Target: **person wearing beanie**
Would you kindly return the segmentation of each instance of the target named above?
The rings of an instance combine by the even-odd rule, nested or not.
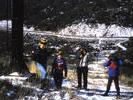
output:
[[[84,48],[80,48],[78,52],[77,53],[77,59],[76,57],[77,61],[77,72],[78,86],[77,88],[80,89],[82,88],[82,78],[83,80],[83,84],[84,82],[83,87],[83,88],[87,90],[87,83],[88,69],[89,56],[89,52],[88,54]],[[83,79],[82,77],[83,74]]]
[[[38,68],[41,72],[41,88],[43,89],[44,88],[46,73],[47,75],[47,62],[48,58],[52,52],[48,51],[46,46],[47,44],[46,39],[45,41],[44,39],[40,41],[38,45],[39,46],[37,50],[36,48],[33,52],[32,50],[32,59],[35,61]]]
[[[47,61],[49,54],[50,56],[50,51],[49,53],[46,47],[46,40],[45,42],[43,41],[42,43],[42,39],[40,43],[39,41],[39,48],[33,51],[32,52],[33,56],[33,60],[34,60],[41,64],[45,69],[46,71],[47,69]]]
[[[67,75],[67,67],[65,59],[62,57],[62,53],[63,55],[62,51],[59,51],[57,56],[54,60],[52,66],[52,74],[54,78],[55,84],[57,89],[61,89],[63,78],[63,69],[65,72],[65,76],[64,76],[66,79]]]

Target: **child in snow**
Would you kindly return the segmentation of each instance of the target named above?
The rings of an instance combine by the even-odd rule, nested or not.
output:
[[[52,72],[54,79],[57,89],[60,89],[62,85],[63,77],[63,69],[65,72],[65,79],[67,76],[67,68],[66,63],[63,57],[62,56],[62,51],[59,51],[58,54],[57,58],[54,59],[52,66]]]
[[[82,76],[83,74],[84,87],[83,85],[84,89],[87,89],[87,83],[88,69],[88,64],[89,58],[88,60],[89,56],[89,52],[88,54],[85,49],[81,47],[79,50],[78,54],[77,55],[77,73],[78,83],[78,87],[76,88],[81,89],[82,87]]]
[[[114,79],[114,81],[117,93],[118,98],[120,95],[119,81],[119,66],[123,65],[123,64],[122,60],[119,60],[116,56],[112,56],[110,60],[109,58],[109,62],[108,60],[104,65],[104,66],[109,68],[108,76],[109,74],[107,89],[105,93],[104,92],[103,96],[107,96],[110,89],[111,84]]]

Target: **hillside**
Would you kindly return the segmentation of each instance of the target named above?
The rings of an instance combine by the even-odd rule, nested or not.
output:
[[[133,25],[133,1],[131,0],[86,0],[41,0],[24,0],[24,18],[25,22],[23,23],[29,27],[33,26],[37,29],[52,31],[56,31],[60,29],[67,27],[65,26],[70,26],[73,24],[77,24],[83,21],[88,25],[91,24],[98,24],[96,23],[103,24],[107,25],[112,25],[128,27],[132,27]],[[2,20],[7,19],[7,11],[6,0],[1,0],[0,3],[0,19]],[[11,18],[11,4],[9,1],[9,11],[8,16],[10,20]]]

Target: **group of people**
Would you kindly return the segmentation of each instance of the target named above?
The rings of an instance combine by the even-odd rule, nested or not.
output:
[[[40,78],[41,78],[41,88],[44,88],[45,82],[44,72],[48,71],[47,70],[47,64],[48,56],[49,58],[52,53],[52,51],[47,49],[46,46],[47,48],[47,44],[46,39],[42,39],[39,43],[39,47],[33,51],[32,52],[33,56],[32,57],[33,60],[37,62],[37,66],[39,64],[41,64],[41,66],[38,66],[41,71],[41,75],[42,74]],[[66,62],[62,55],[64,53],[61,51],[59,51],[57,57],[53,60],[52,65],[52,69],[51,73],[54,79],[56,87],[58,88],[56,89],[60,89],[62,84],[63,78],[66,77],[67,77],[67,67]],[[63,71],[65,71],[65,76],[63,76]]]
[[[77,88],[79,89],[83,88],[87,90],[87,84],[88,68],[89,60],[91,56],[90,55],[85,48],[82,47],[78,50],[76,58],[77,70],[77,74],[78,84]],[[120,96],[119,79],[119,66],[123,65],[123,64],[122,60],[118,59],[117,56],[113,56],[106,62],[105,62],[104,66],[109,68],[108,76],[109,74],[107,89],[103,96],[107,96],[109,92],[111,85],[112,81],[114,80],[115,85],[117,92],[117,96]],[[66,78],[67,76],[67,65],[65,59],[63,57],[63,52],[61,51],[59,51],[57,57],[53,60],[52,67],[52,73],[57,89],[61,89],[63,78],[64,77]],[[34,60],[41,64],[46,71],[47,69],[47,60],[51,53],[51,52],[47,50],[46,45],[47,44],[46,39],[43,39],[39,44],[39,48],[31,53],[33,53],[33,60]],[[42,77],[42,85],[45,81]],[[65,75],[63,76],[63,71],[65,71]],[[82,83],[82,79],[83,81],[83,86]],[[43,88],[43,85],[42,86]]]

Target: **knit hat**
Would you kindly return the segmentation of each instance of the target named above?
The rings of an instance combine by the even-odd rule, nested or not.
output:
[[[59,50],[58,55],[62,55],[63,53],[64,52],[60,51]]]
[[[39,43],[39,45],[46,45],[47,43],[45,38],[43,38]]]

